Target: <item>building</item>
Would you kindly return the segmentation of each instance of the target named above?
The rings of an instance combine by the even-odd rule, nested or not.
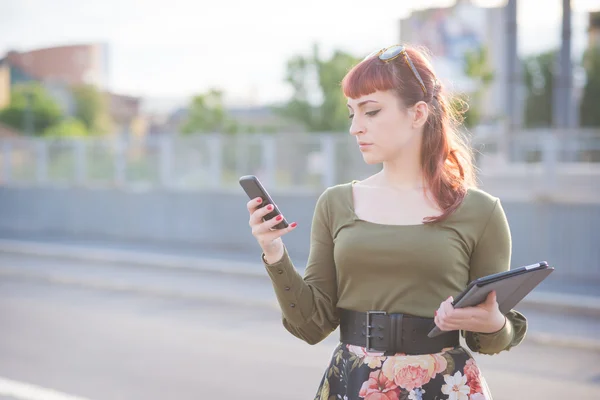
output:
[[[105,94],[110,114],[117,133],[132,134],[136,136],[144,135],[148,130],[146,118],[144,118],[141,112],[141,99],[138,97],[114,93],[106,91]]]
[[[19,136],[21,133],[13,128],[1,123],[0,124],[0,139],[3,138],[10,138]]]
[[[107,87],[108,80],[107,59],[107,47],[102,44],[80,44],[37,49],[25,52],[9,51],[0,61],[0,109],[10,104],[10,96],[11,88],[15,85],[32,81],[41,83],[62,107],[66,114],[72,114],[74,105],[70,91],[70,87],[74,85],[91,84],[103,90]]]
[[[596,47],[600,47],[600,10],[595,12],[589,12],[588,39],[588,48]]]
[[[506,14],[503,7],[488,8],[480,7],[467,0],[459,0],[452,7],[417,10],[400,22],[400,42],[420,46],[425,46],[431,53],[436,72],[446,87],[454,91],[465,93],[472,93],[478,89],[477,82],[467,76],[464,71],[464,59],[466,51],[477,51],[481,49],[487,50],[488,60],[495,77],[488,88],[481,93],[481,104],[478,104],[483,117],[483,122],[496,120],[504,114],[505,107],[506,85],[506,34],[504,30],[506,25]]]
[[[6,107],[10,102],[10,91],[11,87],[10,78],[11,80],[10,68],[7,62],[0,60],[0,109]]]
[[[107,46],[103,44],[78,44],[38,49],[25,52],[9,51],[4,58],[7,63],[11,68],[11,84],[34,79],[45,82],[60,83],[66,85],[91,84],[103,89],[107,88],[108,80],[108,55]]]
[[[248,133],[267,133],[284,132],[291,133],[304,132],[305,128],[300,123],[293,121],[278,114],[269,106],[238,106],[234,107],[225,107],[224,110],[227,116],[237,124],[241,132]],[[189,107],[182,106],[175,109],[167,115],[154,115],[151,119],[148,129],[148,134],[156,135],[163,134],[176,134],[180,132],[188,117],[189,113]]]
[[[146,125],[141,115],[140,98],[109,92],[108,87],[108,47],[104,44],[93,43],[59,46],[32,50],[27,52],[9,51],[0,61],[0,109],[10,104],[10,97],[11,87],[17,84],[33,81],[41,83],[62,108],[66,115],[72,115],[75,111],[75,102],[70,88],[77,85],[93,85],[105,96],[115,133],[132,133],[137,135],[144,134],[146,130]]]

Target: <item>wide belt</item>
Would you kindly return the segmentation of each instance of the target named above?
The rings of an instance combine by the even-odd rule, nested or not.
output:
[[[455,347],[459,345],[459,331],[450,331],[429,339],[427,334],[435,325],[433,318],[420,317],[406,314],[394,313],[390,314],[380,311],[359,312],[340,308],[340,341],[343,343],[363,347],[368,351],[402,353],[409,355],[424,354],[431,354],[439,352],[444,348]]]

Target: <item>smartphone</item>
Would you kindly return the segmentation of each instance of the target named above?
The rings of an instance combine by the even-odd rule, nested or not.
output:
[[[246,175],[239,178],[239,183],[250,199],[253,199],[259,197],[263,200],[259,207],[260,208],[264,207],[270,204],[274,205],[274,210],[272,211],[263,218],[263,222],[282,214],[275,204],[265,188],[257,177],[253,175]],[[280,223],[274,226],[275,229],[283,229],[288,227],[289,225],[285,218]]]

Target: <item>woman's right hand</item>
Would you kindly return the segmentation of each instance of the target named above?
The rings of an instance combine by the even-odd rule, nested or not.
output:
[[[265,260],[268,264],[272,264],[280,260],[283,256],[284,252],[284,248],[281,236],[295,229],[297,225],[295,222],[290,224],[287,228],[279,229],[272,228],[281,222],[282,216],[275,217],[263,222],[263,218],[274,209],[272,205],[268,205],[260,208],[259,207],[263,200],[259,197],[250,200],[247,204],[247,208],[250,214],[249,224],[252,230],[252,234],[257,240],[264,253]]]

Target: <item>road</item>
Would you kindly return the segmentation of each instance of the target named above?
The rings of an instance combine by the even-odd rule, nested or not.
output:
[[[4,274],[0,279],[0,377],[52,389],[91,400],[218,399],[232,398],[257,399],[311,399],[335,343],[335,334],[318,345],[310,346],[289,335],[281,326],[277,309],[251,301],[243,302],[242,296],[261,295],[266,305],[270,294],[259,280],[226,278],[180,271],[161,271],[117,265],[46,259],[1,254],[0,271],[14,270],[29,271],[26,275]],[[597,399],[600,392],[600,352],[588,349],[543,345],[527,339],[521,346],[496,356],[476,356],[497,400],[544,399]],[[230,291],[222,292],[229,300],[191,295],[207,291],[218,282]],[[83,279],[107,282],[109,276],[118,276],[123,285],[117,290],[110,290],[109,285],[83,285]],[[546,316],[546,320],[534,317],[540,328],[552,320],[559,327],[567,316]],[[169,290],[128,290],[139,284],[160,283]],[[34,279],[45,270],[74,280]],[[589,321],[591,330],[597,322]]]

